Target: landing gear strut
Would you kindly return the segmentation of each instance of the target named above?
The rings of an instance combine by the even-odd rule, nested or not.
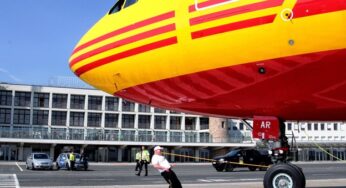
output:
[[[272,157],[273,165],[268,169],[264,177],[263,184],[265,188],[305,188],[306,181],[302,169],[299,167],[290,163],[288,159],[291,154],[290,149],[290,145],[288,144],[288,140],[285,134],[285,124],[276,117],[254,116],[253,127],[253,138],[261,139],[265,143],[270,147],[269,153]]]

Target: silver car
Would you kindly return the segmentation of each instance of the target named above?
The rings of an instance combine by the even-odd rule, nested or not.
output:
[[[26,164],[26,169],[30,169],[31,168],[32,170],[39,169],[48,169],[52,170],[53,168],[53,163],[48,154],[44,153],[32,153],[27,157]]]

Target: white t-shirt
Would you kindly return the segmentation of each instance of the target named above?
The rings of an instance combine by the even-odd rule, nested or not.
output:
[[[165,168],[171,168],[171,166],[165,157],[161,155],[158,155],[154,154],[152,158],[151,164],[152,163],[154,165],[160,164],[159,165]],[[158,171],[161,172],[159,173],[164,172],[164,170],[158,169]]]

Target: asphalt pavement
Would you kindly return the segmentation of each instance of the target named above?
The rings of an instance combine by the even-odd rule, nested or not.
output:
[[[91,163],[88,171],[46,170],[26,170],[24,163],[6,162],[0,162],[0,187],[21,187],[25,188],[34,187],[56,187],[60,188],[69,187],[85,187],[123,188],[127,187],[139,188],[146,187],[151,188],[168,187],[165,181],[153,167],[149,165],[149,176],[136,176],[134,171],[135,163]],[[174,170],[178,176],[184,187],[195,188],[213,187],[224,188],[228,187],[251,188],[262,188],[262,182],[265,172],[261,171],[250,172],[247,168],[239,168],[232,172],[218,172],[212,167],[210,163],[205,164],[201,163],[178,163]],[[307,180],[307,187],[314,188],[346,188],[346,163],[340,162],[329,162],[325,163],[317,162],[309,163],[297,163],[298,166],[302,167]]]

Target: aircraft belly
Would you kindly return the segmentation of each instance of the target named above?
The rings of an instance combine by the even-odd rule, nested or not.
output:
[[[280,117],[288,120],[295,119],[346,120],[346,102],[344,94],[346,93],[346,78],[344,75],[344,67],[346,56],[346,49],[337,50],[293,56],[248,64],[226,67],[200,72],[136,86],[114,94],[125,98],[139,102],[170,109],[206,114],[212,114],[220,116],[243,117],[251,117],[254,115],[268,115]],[[265,74],[259,74],[259,68],[265,68]]]

